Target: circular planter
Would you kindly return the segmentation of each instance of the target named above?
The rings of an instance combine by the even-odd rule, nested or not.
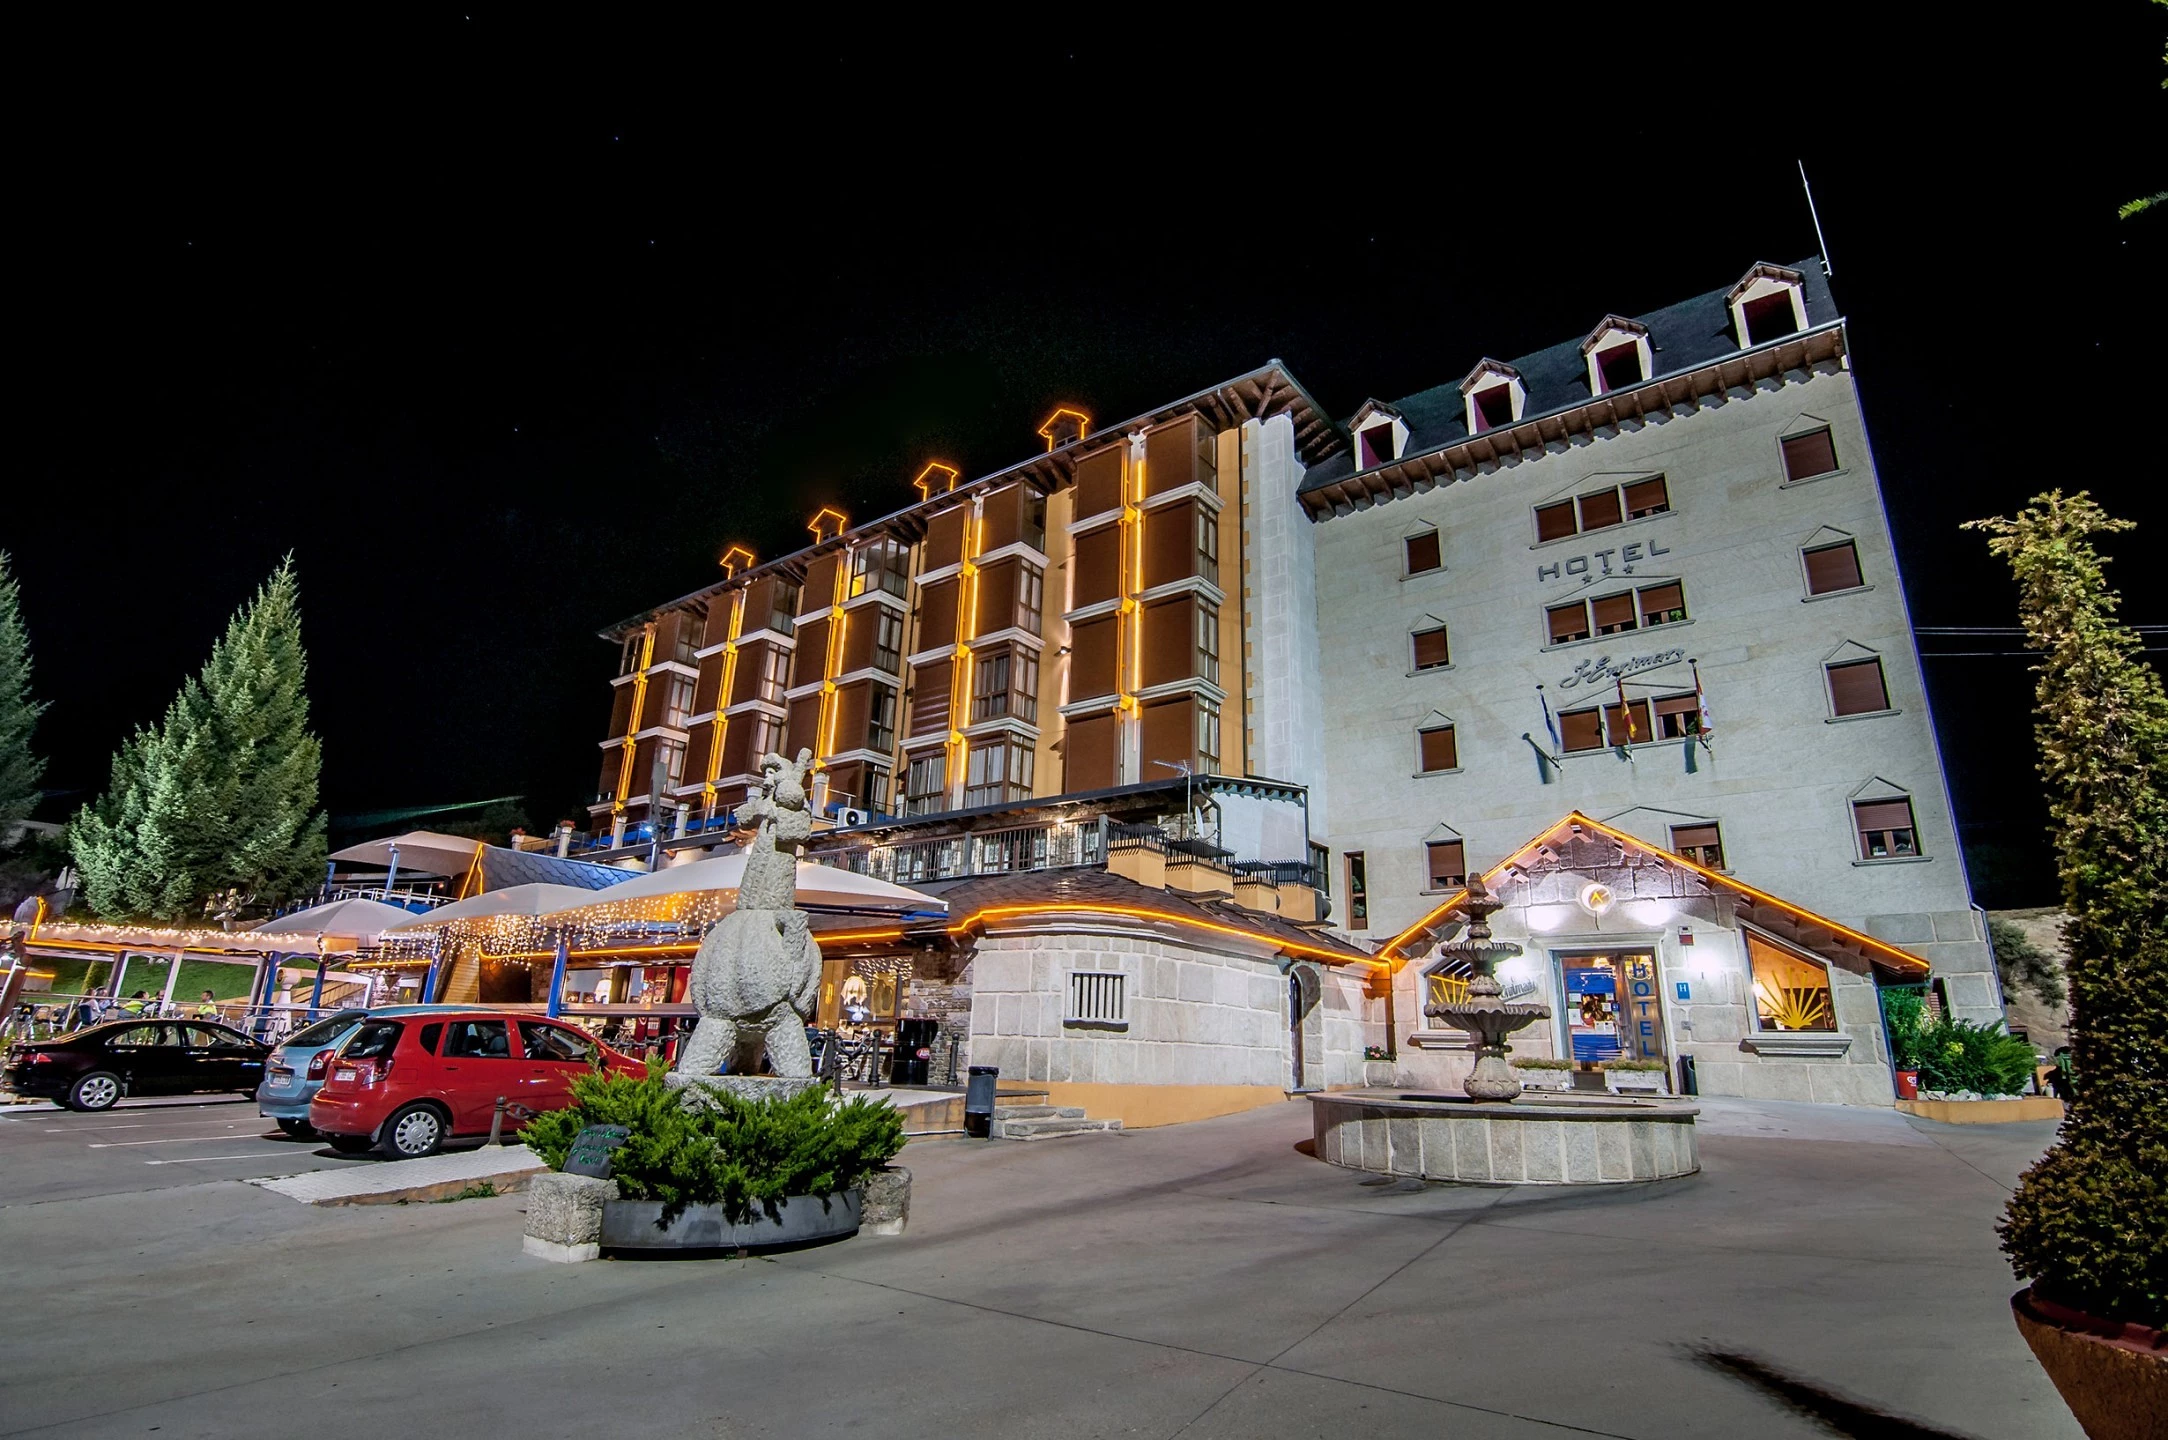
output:
[[[2036,1297],[2029,1287],[2012,1296],[2013,1316],[2024,1339],[2090,1440],[2147,1440],[2160,1434],[2161,1417],[2168,1414],[2168,1338],[2162,1330],[2100,1318]]]
[[[745,1224],[733,1223],[721,1205],[688,1205],[667,1225],[663,1225],[664,1202],[640,1200],[610,1200],[603,1203],[601,1246],[605,1251],[642,1252],[752,1249],[806,1244],[849,1236],[859,1230],[863,1191],[856,1189],[820,1196],[792,1196],[778,1203],[773,1217],[757,1209]]]

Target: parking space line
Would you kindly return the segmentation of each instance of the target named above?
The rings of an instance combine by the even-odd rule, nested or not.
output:
[[[124,1142],[89,1142],[85,1148],[123,1148],[146,1145],[173,1143],[209,1143],[213,1141],[238,1137],[223,1135],[200,1137],[172,1137]]]
[[[54,1127],[44,1127],[45,1133],[92,1133],[101,1131],[134,1128],[153,1128],[153,1122],[137,1122],[127,1124]],[[160,1125],[155,1128],[172,1128],[190,1125],[219,1125],[230,1126],[245,1122],[234,1122],[221,1119],[173,1122],[169,1125]]]
[[[168,1160],[144,1160],[143,1164],[158,1166],[175,1164],[204,1163],[245,1159],[255,1161],[281,1158],[274,1152],[259,1152],[250,1154],[219,1157],[192,1157]]]

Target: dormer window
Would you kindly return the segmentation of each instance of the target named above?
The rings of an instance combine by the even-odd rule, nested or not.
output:
[[[1461,387],[1467,410],[1467,427],[1471,434],[1509,426],[1520,419],[1525,405],[1525,389],[1519,372],[1496,361],[1486,359],[1478,364],[1462,382]]]
[[[1756,264],[1726,297],[1742,348],[1759,346],[1806,328],[1807,322],[1801,272],[1768,264]]]
[[[1349,427],[1355,437],[1357,468],[1363,470],[1374,469],[1394,462],[1404,453],[1409,434],[1407,424],[1393,407],[1371,400],[1358,410]]]
[[[1647,380],[1653,369],[1647,327],[1638,322],[1613,315],[1607,317],[1583,341],[1580,348],[1588,366],[1591,394],[1604,394],[1630,388]]]

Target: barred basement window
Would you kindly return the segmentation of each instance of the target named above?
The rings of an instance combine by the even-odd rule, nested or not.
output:
[[[1883,669],[1879,657],[1826,666],[1833,715],[1838,716],[1879,713],[1890,709]]]
[[[1830,430],[1826,428],[1783,439],[1781,443],[1783,461],[1787,482],[1795,482],[1833,472],[1839,469]]]
[[[1917,855],[1919,851],[1914,814],[1909,797],[1890,800],[1854,802],[1853,807],[1860,857],[1864,860],[1886,859]]]
[[[1719,824],[1714,823],[1673,826],[1670,831],[1672,851],[1680,856],[1711,869],[1722,870],[1724,866]]]
[[[1118,972],[1073,972],[1069,975],[1067,1012],[1064,1025],[1086,1027],[1127,1028],[1125,975]]]
[[[1406,573],[1411,576],[1435,571],[1443,567],[1439,533],[1435,529],[1405,537]]]
[[[1439,627],[1414,632],[1412,638],[1414,670],[1419,671],[1441,668],[1450,663],[1447,627]]]
[[[1828,594],[1861,587],[1864,583],[1855,542],[1847,540],[1840,543],[1808,549],[1802,552],[1807,580],[1807,590],[1810,595]]]
[[[1466,883],[1466,868],[1464,854],[1464,841],[1456,840],[1426,842],[1429,888],[1433,890],[1446,890],[1460,887]]]

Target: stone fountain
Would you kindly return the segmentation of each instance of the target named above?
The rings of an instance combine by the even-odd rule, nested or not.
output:
[[[1531,1023],[1551,1017],[1547,1005],[1503,1002],[1501,986],[1493,973],[1498,961],[1522,954],[1521,945],[1492,940],[1488,917],[1504,906],[1476,877],[1471,877],[1461,908],[1469,923],[1462,938],[1438,946],[1440,958],[1462,960],[1472,972],[1465,1000],[1427,1005],[1423,1013],[1465,1031],[1474,1043],[1476,1062],[1463,1087],[1468,1096],[1477,1101],[1512,1102],[1521,1094],[1522,1085],[1505,1061],[1506,1037]]]

